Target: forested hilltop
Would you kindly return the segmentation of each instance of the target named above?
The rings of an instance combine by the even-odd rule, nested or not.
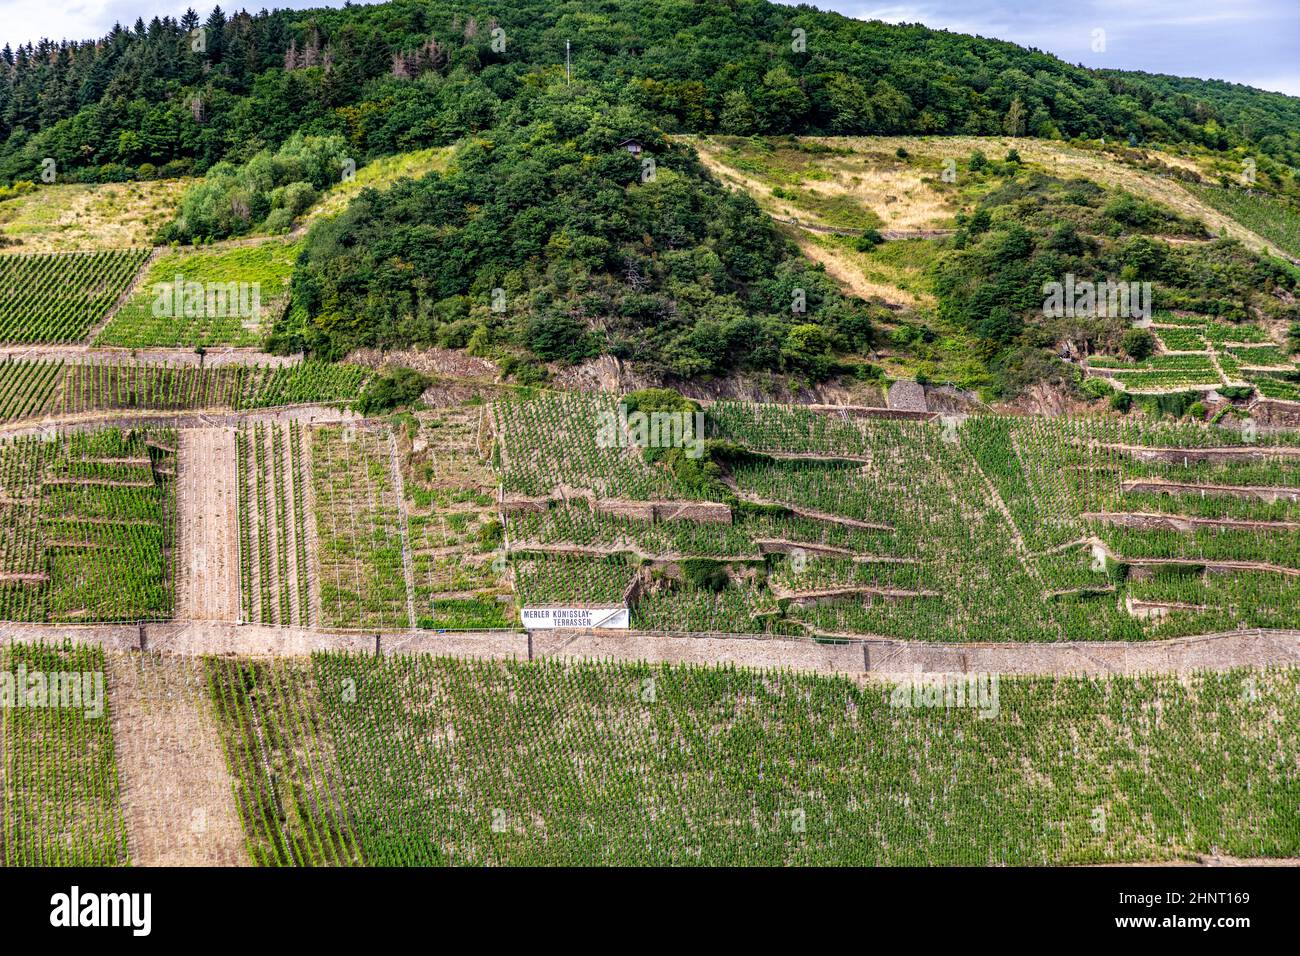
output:
[[[99,40],[4,47],[0,82],[0,183],[35,178],[45,158],[55,159],[62,180],[104,181],[205,171],[221,159],[240,162],[301,132],[342,135],[356,161],[401,150],[448,144],[497,122],[505,103],[528,93],[563,71],[565,40],[572,43],[573,76],[614,101],[642,108],[667,132],[1016,135],[1180,142],[1221,150],[1243,145],[1292,165],[1300,164],[1300,100],[1231,84],[1087,69],[1012,44],[912,26],[859,21],[807,7],[791,7],[753,0],[610,0],[557,3],[552,0],[519,0],[499,5],[443,0],[396,0],[387,4],[319,10],[196,14],[140,20]]]
[[[762,2],[523,0],[499,11],[484,5],[401,0],[369,7],[154,18],[90,43],[5,47],[0,63],[0,249],[26,257],[52,241],[44,223],[91,232],[78,189],[135,211],[134,245],[201,248],[166,260],[234,280],[269,283],[278,293],[264,325],[163,329],[138,321],[138,305],[98,334],[103,344],[243,345],[337,361],[361,349],[461,349],[518,385],[577,382],[597,357],[614,357],[658,385],[782,377],[782,387],[835,386],[873,394],[900,378],[976,391],[986,400],[1014,399],[1044,381],[1074,401],[1155,400],[1184,410],[1214,386],[1288,400],[1300,393],[1300,206],[1300,100],[1217,81],[1085,69],[1009,43]],[[1136,284],[1157,331],[1131,330],[1130,315],[1099,310],[1048,314],[1044,290],[1069,278]],[[219,241],[287,237],[278,256],[200,251]]]

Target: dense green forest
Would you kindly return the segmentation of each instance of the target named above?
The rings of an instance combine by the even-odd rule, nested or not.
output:
[[[343,136],[356,161],[399,150],[449,143],[494,125],[508,103],[563,72],[565,40],[572,42],[573,76],[613,100],[642,108],[665,130],[738,133],[953,133],[1112,138],[1187,143],[1220,150],[1243,144],[1290,165],[1300,165],[1300,100],[1231,84],[1140,74],[1092,71],[1004,42],[909,26],[858,21],[805,6],[791,7],[753,0],[515,0],[506,6],[443,0],[396,0],[382,5],[272,12],[156,17],[90,42],[26,44],[0,53],[0,183],[35,178],[45,157],[55,159],[61,179],[109,180],[204,171],[223,159],[243,163],[263,148],[276,148],[295,133]]]
[[[1013,44],[751,0],[523,0],[507,8],[396,0],[375,6],[155,18],[91,43],[28,45],[0,52],[0,182],[28,184],[52,158],[60,181],[109,181],[202,174],[156,240],[185,243],[287,229],[350,169],[382,156],[435,145],[455,148],[447,168],[383,191],[363,189],[341,215],[313,222],[294,273],[291,307],[277,323],[268,347],[334,359],[357,347],[446,346],[494,358],[519,382],[543,378],[542,361],[569,363],[608,353],[669,379],[768,369],[814,382],[835,374],[882,375],[870,355],[896,321],[883,304],[846,296],[786,240],[748,194],[725,190],[671,134],[962,134],[1107,139],[1111,150],[1155,141],[1209,151],[1219,185],[1181,168],[1159,165],[1158,173],[1188,179],[1218,207],[1241,211],[1285,248],[1295,239],[1274,205],[1293,201],[1300,155],[1300,100],[1215,81],[1085,69]],[[1241,319],[1262,315],[1293,321],[1296,271],[1229,241],[1210,241],[1204,225],[1136,196],[1024,167],[1017,157],[965,160],[979,202],[932,264],[934,314],[909,316],[901,332],[968,345],[990,394],[1006,398],[1035,380],[1070,377],[1056,354],[1062,342],[1114,351],[1125,323],[1103,318],[1052,321],[1041,314],[1043,283],[1068,274],[1152,281],[1161,307]],[[1249,153],[1264,192],[1236,188],[1238,165]],[[1202,241],[1174,247],[1157,238],[1171,235]],[[572,44],[572,77],[565,75],[565,40]],[[621,148],[630,137],[645,147],[639,156]]]
[[[386,192],[364,190],[343,215],[313,227],[294,277],[294,307],[272,345],[336,358],[355,346],[437,344],[485,353],[498,346],[520,346],[543,360],[575,361],[606,352],[658,372],[689,378],[738,369],[773,369],[821,378],[833,370],[832,354],[866,351],[872,339],[872,305],[840,294],[830,278],[804,261],[746,193],[725,190],[706,174],[693,153],[654,130],[645,111],[613,105],[598,94],[560,85],[499,125],[465,141],[448,173],[402,182]],[[635,134],[645,149],[639,157],[618,146]]]

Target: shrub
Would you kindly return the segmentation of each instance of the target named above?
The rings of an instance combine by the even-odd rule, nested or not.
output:
[[[1104,398],[1112,394],[1114,389],[1110,382],[1103,378],[1097,377],[1092,377],[1084,380],[1082,387],[1083,392],[1090,397],[1094,399]]]
[[[463,349],[467,347],[470,339],[479,323],[475,320],[466,318],[447,323],[439,328],[436,337],[437,344],[444,348]]]
[[[21,180],[13,183],[13,186],[0,186],[0,202],[11,199],[32,191],[36,188],[34,182],[29,180]]]
[[[290,217],[297,217],[314,203],[318,197],[317,191],[310,182],[302,181],[296,181],[275,189],[270,194],[270,202],[273,210],[286,210]]]
[[[272,234],[280,234],[289,231],[293,224],[293,215],[286,209],[274,209],[267,217],[263,225],[265,231]]]
[[[559,361],[574,364],[599,354],[599,343],[595,333],[570,315],[553,313],[534,316],[526,325],[524,335],[524,345],[540,358],[547,361]]]
[[[534,385],[543,383],[547,380],[548,374],[545,368],[536,362],[508,353],[497,362],[502,375],[521,385]]]
[[[163,229],[160,237],[165,243],[174,239],[189,241],[203,236],[220,238],[247,233],[266,220],[273,210],[287,209],[290,219],[299,214],[314,202],[318,191],[338,181],[348,152],[345,140],[340,136],[305,136],[297,132],[274,153],[263,149],[242,166],[223,161],[213,166],[204,178],[185,193],[175,220]],[[282,225],[285,217],[279,216],[276,224]]]
[[[1247,385],[1239,385],[1237,386],[1221,386],[1217,390],[1221,396],[1231,401],[1240,401],[1248,399],[1252,396],[1255,390],[1253,386]]]
[[[869,252],[884,241],[883,237],[878,229],[872,227],[864,230],[863,233],[854,239],[854,248],[860,252]]]
[[[730,582],[726,565],[716,560],[704,558],[692,558],[681,561],[681,566],[684,578],[688,584],[698,589],[719,592],[725,589]]]
[[[387,411],[416,401],[431,382],[430,378],[412,368],[401,368],[379,375],[372,379],[354,405],[355,410],[366,415]]]
[[[1131,328],[1124,333],[1121,342],[1121,348],[1128,355],[1137,361],[1141,361],[1149,357],[1154,352],[1155,344],[1154,336],[1147,329]]]
[[[478,545],[483,550],[494,550],[504,541],[504,531],[500,519],[493,519],[480,526],[477,536]]]

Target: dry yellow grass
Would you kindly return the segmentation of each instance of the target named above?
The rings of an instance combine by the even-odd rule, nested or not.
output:
[[[937,171],[946,157],[961,161],[977,148],[993,159],[1001,156],[1014,147],[1023,159],[1061,177],[1084,177],[1110,188],[1120,188],[1164,204],[1184,215],[1200,219],[1216,234],[1240,240],[1247,246],[1277,255],[1284,255],[1279,248],[1203,202],[1176,181],[1127,165],[1108,156],[1091,152],[1060,142],[1027,138],[958,136],[954,137],[824,137],[816,139],[829,145],[888,155],[901,147],[913,156],[933,161]],[[1164,163],[1205,171],[1190,159],[1160,152],[1156,155]]]
[[[1205,203],[1179,183],[1105,155],[1057,141],[1004,137],[801,137],[800,141],[834,147],[838,152],[804,153],[773,139],[771,152],[747,148],[745,140],[683,135],[680,140],[694,147],[705,165],[722,183],[748,191],[767,214],[811,225],[831,225],[806,203],[809,194],[822,198],[848,197],[880,218],[881,230],[909,231],[951,228],[962,199],[959,185],[942,184],[939,175],[947,158],[960,165],[975,150],[997,159],[1014,147],[1026,163],[1063,178],[1084,177],[1109,188],[1120,188],[1168,206],[1182,215],[1202,220],[1214,234],[1238,239],[1251,248],[1283,256],[1281,249]],[[872,258],[854,254],[798,229],[787,229],[805,255],[825,268],[848,291],[912,307],[933,305],[930,295],[901,287],[902,277]],[[1193,158],[1151,150],[1166,165],[1206,172]],[[774,195],[775,186],[797,186],[796,198]],[[896,156],[900,148],[907,152],[907,160]]]
[[[34,192],[0,203],[0,233],[22,243],[0,249],[0,254],[60,252],[93,249],[114,249],[152,246],[155,232],[172,218],[184,190],[194,183],[194,178],[94,185],[76,184],[57,184],[40,187]]]
[[[888,157],[869,155],[828,156],[817,164],[832,174],[829,180],[806,182],[804,188],[829,196],[850,195],[876,213],[882,221],[882,229],[908,231],[949,228],[953,226],[954,207],[951,198],[935,190],[918,170],[902,164],[881,166],[889,162]]]
[[[781,229],[796,243],[805,257],[822,265],[829,276],[836,280],[843,290],[863,298],[877,298],[887,303],[904,306],[911,309],[919,308],[928,309],[935,305],[935,298],[927,292],[905,288],[904,283],[911,284],[906,270],[894,267],[864,254],[850,250],[833,238],[815,235],[792,226],[782,225]]]
[[[925,230],[951,227],[956,209],[950,196],[934,188],[925,172],[895,159],[891,154],[866,144],[849,155],[826,154],[806,156],[807,171],[815,174],[803,178],[800,188],[825,197],[848,196],[876,214],[886,230]],[[818,224],[816,214],[774,195],[771,186],[737,168],[728,161],[728,148],[718,141],[693,136],[682,138],[697,149],[704,164],[722,181],[746,188],[768,213]],[[831,141],[824,138],[808,137],[808,141]]]
[[[806,232],[793,227],[782,227],[796,243],[803,254],[812,261],[823,265],[827,274],[837,282],[845,291],[863,298],[878,298],[886,302],[914,307],[919,303],[916,296],[894,285],[868,278],[859,264],[845,251],[833,247]]]
[[[432,171],[445,172],[453,151],[452,147],[427,149],[380,158],[357,170],[354,179],[332,186],[300,221],[300,225],[309,224],[315,220],[330,217],[342,212],[354,196],[367,186],[385,191],[402,178],[418,179]]]
[[[1121,188],[1166,205],[1183,215],[1201,219],[1215,234],[1238,239],[1249,247],[1283,256],[1281,249],[1207,204],[1177,182],[1099,154],[1061,142],[1028,138],[959,136],[945,137],[898,136],[894,137],[805,137],[801,140],[853,151],[851,155],[828,154],[807,156],[808,168],[818,170],[822,177],[805,179],[800,188],[825,195],[850,195],[879,215],[886,229],[913,230],[951,227],[956,198],[936,181],[945,158],[960,162],[976,149],[995,159],[1014,147],[1024,160],[1060,177],[1085,177],[1109,188]],[[703,162],[724,181],[747,189],[770,212],[815,223],[817,219],[772,195],[771,187],[729,164],[727,147],[719,141],[700,137],[683,137],[698,149]],[[1192,158],[1152,150],[1160,162],[1205,173],[1205,169]],[[921,164],[900,162],[894,154],[900,147]]]

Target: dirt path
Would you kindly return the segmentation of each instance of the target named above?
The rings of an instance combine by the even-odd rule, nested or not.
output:
[[[914,308],[919,302],[917,296],[895,286],[874,281],[866,277],[861,270],[846,254],[821,244],[805,231],[796,227],[786,227],[785,231],[796,243],[805,256],[824,267],[827,274],[837,281],[841,287],[854,295],[866,299],[878,298],[886,302]]]
[[[318,516],[314,475],[313,431],[309,428],[303,428],[301,438],[303,489],[303,498],[305,511],[304,524],[307,552],[308,597],[310,622],[319,626],[323,619],[323,606],[321,596],[321,568],[319,554]]]
[[[471,658],[505,658],[524,660],[552,657],[584,660],[689,663],[792,670],[887,679],[910,677],[918,673],[976,673],[1055,676],[1172,674],[1272,666],[1300,666],[1300,630],[1251,629],[1163,640],[1123,642],[1089,641],[1061,642],[934,643],[858,635],[823,634],[820,639],[742,634],[714,634],[632,631],[518,631],[459,632],[301,629],[219,622],[170,622],[143,625],[148,649],[181,656],[234,655],[248,658],[303,657],[318,651],[395,654],[427,654]],[[111,651],[139,649],[140,629],[134,625],[48,625],[0,623],[0,642],[72,641],[98,644]]]
[[[956,233],[956,229],[916,229],[912,230],[882,230],[878,232],[884,241],[899,241],[917,239],[936,239],[949,237]],[[855,237],[863,235],[864,229],[838,228],[804,221],[794,217],[784,217],[769,213],[775,221],[794,226],[810,232]]]
[[[180,432],[178,498],[179,524],[179,552],[182,556],[180,614],[185,619],[235,621],[239,618],[238,529],[235,431],[229,428],[186,429]]]
[[[789,599],[797,603],[812,602],[857,596],[874,597],[897,600],[914,598],[941,597],[940,592],[928,590],[888,588],[870,585],[850,585],[802,590],[791,589],[775,583],[770,586],[773,595],[778,599]]]
[[[114,365],[119,364],[204,367],[209,368],[249,365],[280,367],[300,364],[303,359],[301,354],[286,356],[275,355],[253,348],[231,347],[213,347],[206,349],[201,357],[193,348],[153,348],[89,347],[85,345],[51,345],[38,344],[26,347],[12,346],[0,349],[0,361],[62,361],[71,365]]]
[[[892,533],[896,530],[893,525],[881,522],[872,522],[838,515],[780,501],[775,501],[750,492],[740,490],[733,480],[727,482],[739,499],[760,506],[784,508],[794,515],[812,521],[869,531]]]
[[[1244,485],[1222,485],[1179,482],[1152,478],[1123,480],[1120,489],[1124,493],[1159,493],[1178,494],[1227,496],[1246,500],[1255,499],[1270,503],[1284,499],[1294,502],[1300,502],[1300,487]]]
[[[201,664],[192,657],[150,654],[108,654],[108,678],[114,739],[132,863],[149,866],[231,866],[248,865],[243,830],[234,802],[232,786],[204,689]]]
[[[414,570],[407,516],[407,508],[402,470],[395,434],[391,429],[388,436],[390,451],[390,465],[395,496],[402,552],[404,581],[405,585],[407,609],[407,619],[410,627],[415,627],[418,620],[415,601]]]
[[[1097,444],[1097,449],[1121,452],[1141,461],[1157,461],[1176,464],[1245,460],[1265,460],[1275,457],[1287,458],[1300,457],[1300,446],[1278,445],[1253,445],[1210,447],[1164,447],[1109,443]]]
[[[171,411],[104,411],[57,417],[35,422],[0,423],[0,438],[30,437],[98,430],[111,427],[120,429],[151,428],[191,429],[221,427],[234,428],[246,423],[295,421],[305,424],[327,424],[346,423],[365,425],[368,420],[347,409],[327,405],[307,404],[235,412]]]
[[[894,640],[866,641],[866,676],[888,678],[920,673],[987,673],[1060,676],[1079,675],[1093,676],[1191,672],[1300,663],[1300,631],[1245,630],[1193,637],[1145,642],[1104,642],[933,644]]]

